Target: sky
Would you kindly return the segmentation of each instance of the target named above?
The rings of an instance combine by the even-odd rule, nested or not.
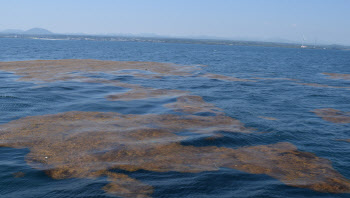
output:
[[[119,34],[135,34],[150,33],[167,36],[184,37],[192,37],[205,36],[249,40],[288,40],[302,43],[303,35],[307,43],[328,44],[339,44],[350,45],[350,0],[0,0],[0,30],[11,29],[20,29],[25,30],[36,27],[44,28],[56,33]]]

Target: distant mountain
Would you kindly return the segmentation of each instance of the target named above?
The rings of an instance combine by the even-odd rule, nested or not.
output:
[[[24,34],[28,34],[39,35],[43,35],[52,34],[54,33],[50,31],[42,28],[33,28],[31,29],[30,29],[24,32]]]
[[[41,28],[34,28],[30,29],[26,31],[21,30],[17,29],[8,29],[0,32],[0,33],[5,34],[24,34],[41,35],[45,35],[54,34],[54,33],[48,30]]]

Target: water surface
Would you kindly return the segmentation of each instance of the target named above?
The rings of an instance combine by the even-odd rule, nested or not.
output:
[[[221,109],[225,116],[238,120],[248,128],[255,128],[253,133],[231,133],[219,130],[220,137],[208,140],[206,135],[184,132],[176,135],[191,138],[181,142],[182,145],[199,147],[212,146],[236,149],[253,146],[275,144],[279,142],[288,142],[296,146],[300,151],[313,153],[317,156],[331,161],[333,168],[345,177],[350,178],[349,164],[350,160],[350,143],[341,140],[350,139],[349,123],[334,123],[323,119],[314,113],[315,109],[331,108],[344,112],[350,112],[350,81],[346,79],[337,79],[331,78],[323,73],[350,74],[350,58],[349,51],[296,49],[257,47],[177,44],[138,43],[128,42],[62,41],[27,40],[23,39],[0,39],[0,61],[15,61],[45,59],[91,59],[125,61],[148,61],[166,63],[173,63],[184,66],[208,65],[190,76],[172,76],[161,78],[143,78],[128,74],[136,71],[130,70],[118,75],[107,73],[86,74],[87,77],[110,80],[152,88],[178,90],[202,97],[203,101]],[[93,83],[81,81],[56,81],[39,84],[29,81],[15,81],[21,77],[3,70],[0,74],[0,122],[3,124],[29,116],[39,116],[71,111],[118,112],[116,113],[144,115],[151,114],[180,114],[165,105],[176,102],[176,96],[166,97],[148,98],[140,100],[106,100],[107,95],[127,92],[130,88],[104,83]],[[347,197],[349,194],[339,194],[323,193],[308,189],[289,186],[277,179],[264,174],[253,174],[229,168],[222,167],[217,170],[210,170],[198,173],[182,173],[178,171],[160,172],[145,170],[120,172],[154,187],[153,197],[342,197]],[[4,197],[114,197],[101,189],[108,183],[103,177],[93,179],[75,178],[59,180],[48,177],[43,171],[31,167],[25,160],[30,149],[18,149],[3,147],[0,153],[0,195]],[[240,79],[249,79],[246,81],[233,81],[205,76],[208,72]],[[209,113],[194,113],[198,116],[213,116]],[[25,173],[19,177],[16,176],[19,171]]]

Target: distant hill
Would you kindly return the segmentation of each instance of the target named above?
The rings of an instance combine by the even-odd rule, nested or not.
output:
[[[24,32],[24,34],[30,34],[39,35],[37,34],[43,35],[52,34],[54,33],[50,31],[42,28],[34,28],[30,29]]]
[[[48,30],[41,28],[33,28],[25,31],[16,29],[10,29],[2,31],[0,33],[5,34],[24,34],[41,35],[45,35],[54,34],[54,33]]]

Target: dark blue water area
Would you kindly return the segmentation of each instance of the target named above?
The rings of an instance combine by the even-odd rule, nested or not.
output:
[[[182,65],[204,65],[202,73],[212,73],[253,80],[252,82],[239,81],[235,82],[195,77],[168,77],[160,79],[142,79],[126,75],[97,74],[94,76],[157,88],[185,90],[203,97],[206,102],[212,103],[223,109],[228,116],[240,120],[245,126],[255,128],[257,133],[248,134],[219,132],[225,136],[214,140],[207,140],[200,135],[186,134],[193,136],[182,143],[185,145],[206,146],[211,145],[234,148],[282,142],[290,142],[297,146],[299,150],[311,152],[332,162],[334,168],[346,177],[350,179],[350,144],[338,139],[350,139],[350,124],[336,124],[325,121],[315,115],[311,110],[323,108],[333,108],[350,113],[350,89],[307,86],[299,83],[314,83],[337,87],[350,87],[350,81],[328,78],[321,73],[350,73],[350,51],[307,49],[272,48],[266,47],[155,43],[85,41],[59,41],[16,39],[0,39],[0,61],[12,61],[46,59],[92,59],[126,61],[149,61],[175,63]],[[161,105],[175,101],[173,97],[131,101],[107,101],[105,95],[125,92],[129,89],[103,84],[69,81],[65,82],[39,83],[16,81],[20,77],[4,71],[0,74],[0,124],[28,116],[51,114],[69,111],[92,111],[115,112],[126,114],[175,113]],[[288,197],[349,197],[349,194],[332,194],[320,193],[305,189],[287,186],[277,180],[265,175],[254,175],[230,169],[223,168],[218,171],[197,173],[180,173],[176,172],[160,173],[141,171],[127,173],[132,177],[153,186],[155,190],[153,197],[269,197],[273,198]],[[42,171],[32,168],[26,164],[25,159],[28,149],[0,148],[0,192],[1,198],[23,197],[27,198],[42,197],[58,198],[63,197],[111,197],[100,188],[108,183],[104,177],[94,180],[84,179],[76,179],[54,180],[46,176]],[[24,177],[13,177],[15,172],[24,172]],[[277,120],[264,120],[260,116],[277,118]]]

